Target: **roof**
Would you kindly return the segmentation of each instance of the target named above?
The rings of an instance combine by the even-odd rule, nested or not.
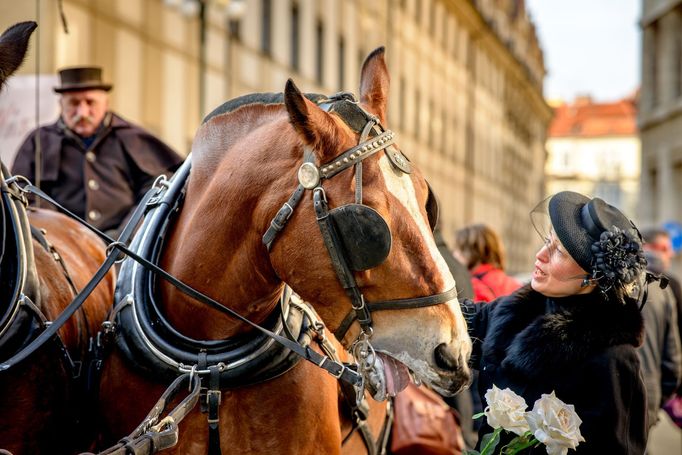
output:
[[[612,136],[637,136],[636,111],[635,98],[626,98],[616,102],[604,103],[595,103],[588,97],[578,97],[574,103],[570,104],[562,103],[553,109],[554,115],[549,130],[549,137],[589,137]]]

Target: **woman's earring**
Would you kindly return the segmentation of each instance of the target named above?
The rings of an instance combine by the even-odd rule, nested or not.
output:
[[[585,276],[587,277],[584,277],[581,284],[581,288],[584,288],[589,286],[590,285],[590,281],[589,276]]]

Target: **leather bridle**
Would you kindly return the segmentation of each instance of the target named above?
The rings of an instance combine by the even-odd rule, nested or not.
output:
[[[355,121],[359,113],[364,119],[358,144],[330,161],[319,165],[313,164],[313,151],[306,148],[304,161],[299,170],[299,185],[289,199],[285,202],[271,222],[270,226],[262,238],[269,251],[278,233],[282,231],[306,190],[312,190],[314,207],[321,234],[337,277],[350,299],[352,308],[334,333],[338,340],[343,340],[352,323],[357,320],[361,327],[361,334],[368,338],[373,334],[371,312],[386,310],[415,309],[444,303],[456,297],[457,292],[455,287],[442,293],[428,296],[372,302],[366,302],[362,292],[355,279],[352,269],[349,265],[348,251],[330,213],[324,189],[322,185],[324,181],[337,175],[342,171],[354,166],[356,183],[355,203],[362,206],[362,161],[379,152],[383,151],[397,170],[407,173],[411,171],[408,161],[394,145],[394,133],[383,128],[377,117],[366,112],[348,93],[343,92],[320,102],[322,108],[329,111],[335,103],[345,103],[347,113],[349,105],[355,108]],[[352,129],[355,122],[349,121],[347,116],[339,115]]]

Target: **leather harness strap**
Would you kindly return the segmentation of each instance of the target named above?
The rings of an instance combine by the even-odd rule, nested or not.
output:
[[[424,297],[389,300],[374,302],[366,302],[365,306],[370,313],[383,310],[398,310],[420,308],[447,302],[457,297],[457,289],[454,287],[447,291],[439,294]],[[338,340],[342,340],[352,324],[356,319],[357,315],[351,310],[347,315],[334,333]]]
[[[262,240],[269,251],[278,233],[282,231],[293,212],[295,207],[298,205],[305,191],[305,188],[299,184],[297,188],[276,214],[266,232],[263,236]]]
[[[209,386],[206,392],[206,397],[208,409],[208,434],[209,438],[208,449],[208,455],[221,455],[219,419],[219,407],[221,403],[220,376],[219,366],[213,365],[208,367],[209,371]]]
[[[371,316],[364,303],[364,298],[359,288],[344,256],[340,240],[336,232],[332,221],[328,214],[328,209],[326,196],[322,187],[317,187],[313,193],[313,200],[316,216],[323,240],[325,244],[333,266],[339,280],[351,300],[352,307],[355,312],[357,318],[363,328],[367,328],[371,326],[372,321]]]
[[[161,451],[176,445],[178,441],[178,425],[195,406],[201,395],[201,379],[196,375],[192,375],[188,373],[180,376],[169,386],[140,425],[128,436],[124,438],[116,445],[98,454],[101,455],[146,455]],[[167,406],[189,382],[190,393],[164,418],[160,418]]]

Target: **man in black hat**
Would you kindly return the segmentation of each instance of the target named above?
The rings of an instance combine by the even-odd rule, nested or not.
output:
[[[113,86],[102,81],[100,67],[72,67],[59,70],[61,85],[53,89],[60,94],[61,116],[56,123],[41,127],[31,132],[18,151],[12,171],[16,175],[22,175],[39,184],[42,189],[59,203],[101,230],[116,236],[131,212],[159,174],[172,173],[182,160],[180,156],[160,140],[141,128],[125,120],[108,109],[108,92]],[[36,173],[36,161],[40,164]]]

